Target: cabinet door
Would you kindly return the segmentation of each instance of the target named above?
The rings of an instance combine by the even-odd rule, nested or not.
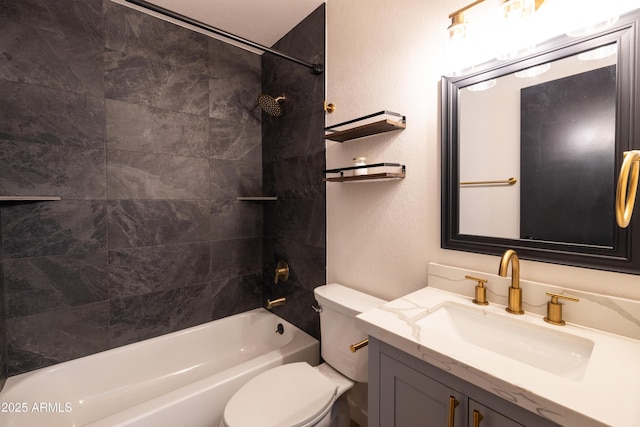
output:
[[[465,427],[467,423],[467,397],[451,389],[423,374],[391,358],[384,354],[380,354],[380,426],[399,427]]]
[[[469,399],[469,427],[522,427],[522,425],[491,409],[478,403],[473,400]]]

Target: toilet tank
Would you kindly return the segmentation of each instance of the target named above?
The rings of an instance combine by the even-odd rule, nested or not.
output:
[[[330,284],[317,287],[314,291],[315,296],[322,310],[320,314],[321,346],[321,355],[325,362],[344,375],[357,382],[368,383],[368,348],[366,347],[354,353],[350,351],[350,345],[357,343],[367,338],[366,334],[357,329],[355,318],[358,314],[386,303],[386,301],[338,284]]]

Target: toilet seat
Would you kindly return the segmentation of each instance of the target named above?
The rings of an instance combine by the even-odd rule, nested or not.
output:
[[[336,383],[305,362],[298,362],[275,367],[256,376],[239,389],[226,405],[223,417],[223,425],[229,427],[246,427],[250,426],[273,427],[301,427],[310,425],[328,413],[337,397],[338,387]]]

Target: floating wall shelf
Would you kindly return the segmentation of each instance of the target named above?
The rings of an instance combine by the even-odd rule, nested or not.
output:
[[[325,139],[341,142],[387,132],[391,131],[402,130],[406,128],[406,117],[398,113],[384,110],[379,112],[327,127],[323,130],[330,133],[324,136]],[[340,130],[338,128],[379,117],[383,119],[372,122]],[[383,116],[392,116],[394,119],[387,117]],[[397,116],[400,120],[395,119]]]
[[[30,201],[54,201],[61,200],[61,197],[55,196],[0,196],[0,202]]]
[[[322,181],[329,182],[337,182],[358,181],[387,179],[401,179],[406,177],[406,166],[398,163],[378,163],[368,165],[347,167],[335,169],[331,169],[323,171],[325,175]],[[344,171],[352,171],[358,169],[366,169],[370,172],[369,169],[374,169],[379,168],[396,169],[396,171],[390,171],[386,170],[378,173],[370,173],[359,175],[345,175]],[[338,176],[327,176],[327,174],[332,174]]]

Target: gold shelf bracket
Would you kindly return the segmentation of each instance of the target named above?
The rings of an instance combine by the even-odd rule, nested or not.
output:
[[[331,103],[328,103],[325,99],[324,103],[323,108],[326,113],[332,113],[334,112],[336,108],[335,104]]]

